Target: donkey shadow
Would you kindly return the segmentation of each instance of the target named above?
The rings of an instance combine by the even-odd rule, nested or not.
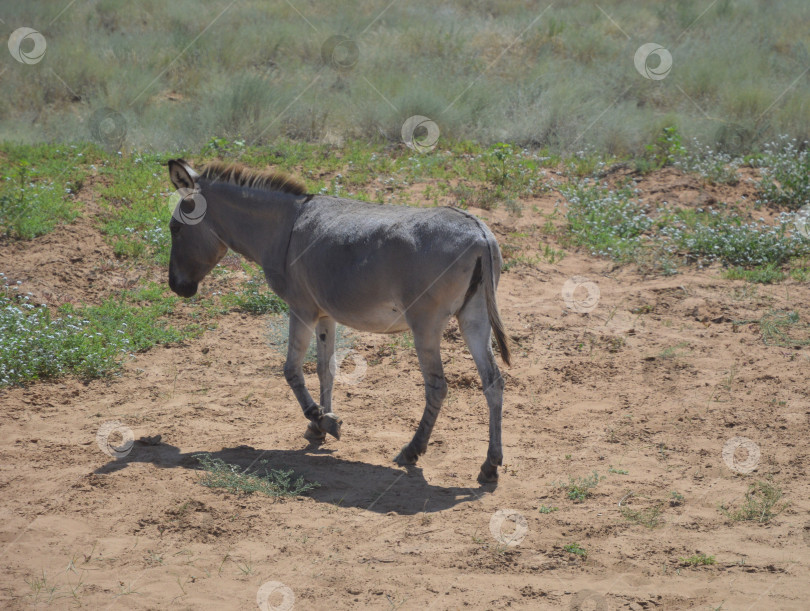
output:
[[[297,450],[262,450],[244,445],[204,454],[250,471],[266,469],[294,469],[295,475],[322,484],[307,494],[316,501],[347,507],[355,507],[382,514],[390,512],[405,515],[443,511],[463,503],[479,500],[483,495],[494,490],[497,484],[446,487],[428,484],[420,467],[397,468],[341,459],[333,456],[334,450],[313,445]],[[202,467],[195,456],[203,452],[181,452],[179,448],[165,443],[150,445],[137,441],[126,457],[115,459],[94,471],[95,474],[108,474],[124,469],[131,463],[150,463],[161,468],[183,468],[202,471]]]

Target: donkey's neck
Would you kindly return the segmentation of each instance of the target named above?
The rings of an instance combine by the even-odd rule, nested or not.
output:
[[[207,200],[206,217],[217,236],[232,250],[261,265],[269,277],[283,273],[287,248],[294,223],[305,196],[260,189],[248,189],[231,184],[213,183],[206,187],[203,193]]]

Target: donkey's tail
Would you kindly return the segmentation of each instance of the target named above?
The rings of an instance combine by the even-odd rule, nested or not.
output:
[[[488,260],[484,257],[482,273],[483,272],[482,282],[484,290],[488,316],[491,327],[503,361],[507,365],[511,365],[511,357],[509,341],[498,309],[496,298],[495,273],[496,275],[494,252],[493,248],[498,250],[498,246],[490,232],[485,230],[484,232],[487,242],[489,253]]]
[[[499,313],[496,297],[496,274],[501,270],[496,266],[495,253],[501,254],[494,236],[484,223],[474,215],[464,210],[457,208],[450,208],[453,210],[474,221],[479,228],[486,242],[489,256],[479,258],[480,267],[476,266],[468,294],[465,300],[470,297],[479,281],[483,284],[488,318],[498,346],[502,359],[506,365],[511,365],[511,355],[508,337]],[[496,265],[500,266],[500,255]]]

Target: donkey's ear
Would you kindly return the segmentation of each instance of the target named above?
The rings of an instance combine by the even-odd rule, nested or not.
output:
[[[193,170],[189,164],[182,159],[169,160],[168,166],[171,180],[175,187],[179,189],[183,188],[188,189],[193,189],[195,185],[195,180],[199,175]]]

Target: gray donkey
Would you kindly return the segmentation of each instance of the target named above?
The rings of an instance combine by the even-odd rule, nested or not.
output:
[[[290,306],[289,343],[284,375],[310,423],[304,436],[316,443],[329,433],[339,440],[342,421],[331,411],[331,400],[335,370],[335,322],[363,331],[389,334],[411,329],[425,385],[426,406],[415,435],[394,460],[401,465],[412,465],[424,453],[447,390],[440,353],[440,340],[450,316],[456,316],[463,336],[478,368],[490,414],[488,454],[477,477],[480,483],[496,481],[503,456],[501,436],[503,381],[491,348],[492,330],[504,363],[510,364],[509,344],[498,310],[495,295],[502,261],[499,247],[491,231],[477,218],[461,210],[445,207],[424,209],[374,204],[322,195],[307,194],[304,186],[285,175],[251,170],[242,165],[211,162],[197,173],[183,160],[173,160],[168,163],[171,180],[182,196],[170,223],[172,242],[168,285],[178,295],[189,298],[229,248],[261,266],[270,288]],[[320,404],[316,403],[306,388],[302,366],[314,330],[317,336],[317,371],[320,382]]]

